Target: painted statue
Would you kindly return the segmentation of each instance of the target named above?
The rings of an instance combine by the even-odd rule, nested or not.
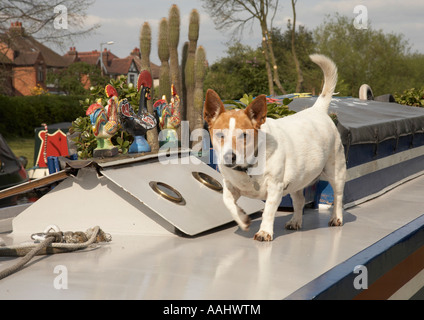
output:
[[[161,142],[173,145],[178,146],[178,137],[176,129],[180,126],[181,120],[180,109],[179,107],[180,103],[180,99],[175,89],[174,85],[172,85],[171,90],[172,96],[169,105],[164,95],[161,100],[155,101],[154,108],[159,118],[159,126],[162,132],[162,137]]]
[[[105,89],[107,95],[109,99],[106,107],[103,106],[100,98],[86,110],[86,115],[89,115],[92,126],[92,129],[97,141],[97,146],[93,151],[93,157],[111,157],[118,154],[118,148],[112,144],[111,140],[112,136],[116,133],[119,127],[117,115],[118,105],[118,95],[116,90],[112,85],[107,85]]]
[[[129,153],[151,152],[151,148],[144,136],[148,130],[153,129],[157,123],[155,117],[147,112],[147,100],[151,99],[150,91],[152,84],[151,73],[145,70],[140,73],[137,85],[137,90],[140,91],[140,96],[139,109],[137,113],[135,113],[130,103],[126,98],[120,101],[119,106],[119,120],[124,130],[133,136],[134,140],[129,149]]]

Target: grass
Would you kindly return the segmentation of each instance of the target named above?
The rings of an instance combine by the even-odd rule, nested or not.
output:
[[[6,140],[9,146],[15,155],[16,157],[25,156],[28,160],[28,165],[27,163],[26,169],[32,168],[34,165],[34,150],[35,142],[34,138],[7,138]]]

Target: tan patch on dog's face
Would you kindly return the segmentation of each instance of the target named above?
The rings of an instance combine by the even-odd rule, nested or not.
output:
[[[234,110],[226,111],[222,102],[217,93],[209,88],[206,94],[204,113],[204,118],[208,124],[212,143],[220,159],[221,163],[231,167],[238,165],[245,167],[247,158],[251,158],[256,152],[256,147],[258,131],[261,126],[266,120],[267,107],[266,102],[266,97],[263,95],[259,96],[248,105],[245,110]]]
[[[257,135],[257,130],[250,119],[243,110],[231,110],[220,114],[218,117],[209,128],[213,145],[216,146],[220,145],[222,147],[224,144],[225,140],[231,139],[232,142],[231,147],[233,150],[237,150],[237,147],[240,148],[240,142],[245,146],[248,136],[252,134]]]

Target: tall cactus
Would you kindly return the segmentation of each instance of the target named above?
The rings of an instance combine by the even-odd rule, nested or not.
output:
[[[175,3],[169,10],[168,25],[168,39],[170,59],[170,78],[171,84],[173,84],[178,94],[181,95],[181,84],[178,54],[178,48],[180,32],[180,12],[178,7]]]
[[[187,120],[187,108],[186,104],[187,98],[187,89],[185,83],[185,70],[187,59],[189,42],[187,41],[183,43],[182,51],[181,72],[181,89],[182,107],[180,108],[181,114],[182,119]]]
[[[160,22],[159,29],[158,52],[159,58],[161,62],[160,74],[159,93],[159,97],[165,95],[167,99],[170,99],[171,93],[171,89],[169,63],[169,59],[170,53],[169,55],[168,36],[168,22],[166,18],[162,18]]]
[[[141,68],[140,72],[144,70],[148,70],[151,74],[150,58],[151,46],[151,29],[149,23],[145,22],[142,27],[140,33],[140,41],[141,63]],[[147,131],[147,140],[150,146],[151,146],[152,152],[157,152],[159,149],[159,145],[157,127]],[[153,105],[153,100],[147,100],[147,109],[150,114],[154,114]],[[152,86],[151,91],[151,95],[154,96],[154,89]]]
[[[193,118],[194,122],[194,127],[195,129],[203,127],[203,117],[202,117],[204,94],[203,93],[203,84],[206,72],[206,54],[205,50],[203,46],[199,46],[196,51],[195,60],[195,78],[194,101],[194,114]]]
[[[187,114],[187,118],[190,122],[190,130],[193,130],[194,126],[194,95],[195,79],[194,71],[195,57],[198,37],[199,35],[199,22],[200,18],[197,10],[193,9],[190,14],[189,29],[188,37],[189,39],[189,43],[185,68],[185,84],[187,92],[186,107]]]
[[[150,63],[151,41],[151,30],[150,26],[148,22],[145,22],[142,27],[140,33],[140,44],[141,60],[142,68],[147,68],[144,70],[150,70]]]

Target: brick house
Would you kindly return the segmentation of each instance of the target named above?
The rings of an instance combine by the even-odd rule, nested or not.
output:
[[[136,85],[139,74],[141,70],[141,58],[140,51],[137,47],[132,51],[130,55],[124,58],[119,58],[110,51],[105,48],[101,56],[99,51],[95,50],[84,52],[77,51],[75,47],[71,47],[70,49],[63,57],[67,62],[68,64],[76,62],[85,62],[92,65],[97,65],[100,69],[100,58],[103,58],[103,74],[111,77],[112,78],[116,78],[121,75],[127,76],[128,82]],[[152,77],[156,85],[159,80],[159,67],[153,63],[151,63],[152,73]],[[85,86],[87,90],[90,86],[89,81],[85,81]]]
[[[34,89],[38,86],[46,90],[53,92],[57,91],[54,84],[46,84],[46,77],[48,72],[55,72],[65,68],[75,62],[85,62],[92,65],[97,65],[100,69],[100,58],[103,58],[103,74],[116,78],[120,75],[127,75],[128,81],[136,85],[139,74],[141,70],[141,56],[140,51],[137,47],[132,51],[130,55],[124,58],[120,58],[115,55],[109,50],[105,49],[101,56],[99,51],[95,50],[84,52],[78,52],[75,47],[71,47],[69,51],[63,56],[55,52],[36,40],[31,36],[26,34],[21,22],[13,22],[7,32],[0,34],[0,94],[15,95],[31,95]],[[153,63],[151,63],[152,76],[155,86],[159,84],[159,71],[160,67]],[[86,89],[89,89],[91,85],[88,76],[82,76],[81,81]]]
[[[31,36],[26,34],[21,22],[13,22],[8,31],[0,35],[0,73],[4,84],[2,93],[13,95],[30,95],[32,91],[37,85],[46,90],[46,74],[67,67],[67,62],[63,57],[36,40]]]
[[[153,85],[154,87],[159,86],[160,66],[157,65],[151,62],[150,61],[151,72],[153,81]],[[134,60],[134,61],[139,69],[139,70],[143,69],[141,67],[141,53],[139,48],[134,48],[130,54],[130,58],[132,56]]]

